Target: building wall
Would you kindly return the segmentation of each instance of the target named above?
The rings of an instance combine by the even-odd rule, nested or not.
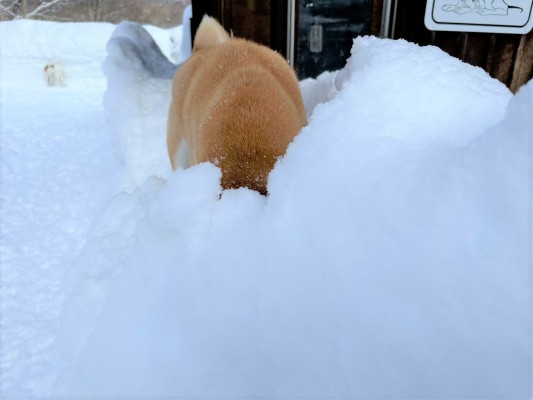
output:
[[[435,45],[452,55],[474,65],[481,67],[515,91],[522,85],[533,78],[533,32],[523,35],[455,32],[431,32],[424,27],[425,0],[393,0],[393,6],[397,11],[389,29],[389,34],[395,38],[403,38],[421,45]],[[165,27],[181,25],[183,10],[192,0],[0,0],[0,20],[19,18],[43,19],[59,21],[104,21],[117,23],[123,20],[130,20]],[[285,20],[278,11],[286,9],[286,0],[211,0],[207,1],[193,0],[194,5],[201,11],[200,15],[206,12],[219,18],[227,29],[231,29],[236,36],[242,36],[276,48],[283,52],[282,45],[285,40],[286,32]],[[381,15],[383,0],[372,0],[371,34],[379,35],[381,27]]]
[[[402,38],[423,45],[435,45],[453,56],[473,65],[483,68],[493,77],[500,80],[515,92],[524,84],[533,78],[533,31],[526,35],[510,34],[453,32],[437,32],[429,31],[424,25],[424,15],[426,0],[396,0],[396,13],[395,24],[391,24],[390,35],[394,38]]]

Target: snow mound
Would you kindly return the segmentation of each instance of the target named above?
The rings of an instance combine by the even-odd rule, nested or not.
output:
[[[104,107],[116,153],[120,162],[124,165],[122,181],[123,190],[132,190],[140,185],[151,176],[167,177],[171,170],[166,147],[166,124],[171,95],[171,71],[175,71],[174,65],[163,56],[155,43],[150,43],[151,37],[140,25],[125,21],[116,28],[107,44],[107,55],[103,67],[108,83],[104,98]]]
[[[246,189],[220,191],[220,170],[207,163],[165,175],[144,160],[163,158],[162,116],[155,107],[166,108],[156,86],[147,89],[149,108],[143,113],[131,112],[141,105],[109,113],[113,127],[129,125],[132,142],[140,134],[147,143],[134,149],[121,141],[119,147],[129,158],[124,167],[130,178],[130,192],[117,195],[95,224],[69,281],[70,293],[62,319],[62,331],[55,344],[66,366],[57,383],[57,394],[65,396],[161,396],[483,398],[526,398],[530,387],[530,342],[528,297],[529,207],[529,162],[533,84],[526,85],[513,99],[508,90],[479,69],[466,65],[435,48],[367,37],[355,40],[351,58],[344,70],[301,83],[310,120],[270,175],[268,199]],[[127,130],[113,133],[124,139]]]
[[[432,46],[421,47],[403,40],[391,41],[370,37],[356,38],[348,64],[335,78],[335,88],[340,89],[348,84],[347,90],[342,91],[328,107],[320,110],[324,118],[363,128],[361,121],[372,121],[371,129],[359,129],[356,134],[360,136],[388,136],[416,145],[425,145],[428,141],[437,143],[463,145],[503,118],[511,94],[505,86],[495,79],[490,79],[481,68],[470,66]],[[325,80],[318,78],[319,85]]]

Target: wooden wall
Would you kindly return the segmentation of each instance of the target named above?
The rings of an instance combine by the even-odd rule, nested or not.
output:
[[[272,9],[271,5],[272,1],[252,0],[215,0],[211,1],[199,0],[192,0],[193,9],[194,11],[192,27],[194,33],[201,20],[205,13],[218,19],[224,27],[238,37],[243,37],[265,45],[270,47],[271,41],[271,13]]]
[[[392,11],[396,10],[395,16],[391,12],[391,21],[388,31],[390,37],[401,38],[423,45],[436,45],[453,56],[484,69],[492,76],[503,82],[514,92],[522,85],[533,78],[533,32],[523,35],[453,32],[431,32],[424,27],[424,16],[426,0],[393,0]],[[204,13],[217,17],[228,30],[232,30],[236,36],[248,38],[273,48],[285,55],[287,0],[212,0],[208,1],[192,0],[194,10],[193,31]],[[372,22],[371,31],[373,35],[379,36],[381,29],[381,19],[384,0],[372,0]]]
[[[426,29],[424,25],[424,16],[426,0],[396,0],[397,10],[395,24],[391,23],[389,34],[394,38],[402,38],[423,45],[436,45],[451,55],[471,64],[485,69],[490,75],[504,83],[514,92],[533,77],[533,31],[526,35],[479,33],[453,32],[433,32]],[[395,5],[393,1],[392,10]]]

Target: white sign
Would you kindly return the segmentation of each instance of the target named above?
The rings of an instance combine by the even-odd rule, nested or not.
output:
[[[527,34],[533,27],[533,0],[427,0],[425,19],[425,25],[430,30],[441,31],[481,32]]]

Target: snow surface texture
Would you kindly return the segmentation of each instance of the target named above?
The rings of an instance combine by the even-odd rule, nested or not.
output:
[[[264,397],[527,398],[530,390],[529,225],[533,83],[528,84],[514,98],[506,88],[479,69],[466,65],[435,48],[367,37],[355,40],[351,59],[343,70],[301,83],[310,120],[271,173],[268,199],[246,189],[220,191],[220,171],[209,163],[171,173],[161,138],[168,105],[153,106],[155,101],[168,101],[169,92],[155,93],[163,86],[131,68],[120,85],[117,81],[120,66],[107,62],[106,73],[110,79],[105,104],[112,137],[121,162],[118,193],[97,211],[87,212],[94,220],[90,228],[77,229],[74,235],[84,245],[55,276],[61,284],[61,301],[9,294],[11,307],[3,305],[2,323],[17,332],[36,326],[53,341],[57,356],[47,349],[39,360],[55,372],[55,389],[37,382],[14,334],[7,335],[8,349],[2,348],[3,391],[40,395],[175,396],[179,395]],[[17,307],[52,307],[51,327],[40,327],[32,318],[16,319]],[[7,224],[6,230],[25,241],[32,234]],[[34,281],[45,282],[51,271],[34,272]],[[132,100],[109,108],[126,91]],[[27,368],[14,374],[6,360]],[[13,249],[11,242],[2,241],[2,256]],[[46,259],[47,249],[37,247],[38,260]],[[23,271],[23,262],[8,264],[13,271]],[[26,187],[21,184],[12,191],[11,200]],[[22,290],[31,282],[12,280]],[[87,121],[79,121],[79,129],[86,135]],[[27,167],[20,155],[12,164]],[[146,100],[149,112],[138,112]],[[21,134],[21,121],[12,131]]]
[[[58,319],[66,295],[70,289],[66,288],[66,272],[72,269],[81,250],[87,250],[86,237],[102,208],[117,191],[119,165],[113,152],[102,103],[106,82],[101,66],[106,54],[106,43],[116,26],[103,23],[60,23],[18,20],[0,23],[0,147],[1,151],[0,266],[0,394],[2,398],[43,396],[50,395],[61,364],[52,346],[59,328]],[[47,87],[42,70],[49,63],[60,63],[65,71],[67,87]],[[147,27],[167,55],[173,51],[170,35],[179,37],[181,29],[169,30]]]
[[[302,83],[310,121],[270,175],[268,199],[246,189],[220,192],[220,171],[209,163],[153,178],[165,146],[154,128],[135,133],[158,143],[155,156],[146,153],[147,146],[121,148],[128,154],[125,173],[135,172],[134,191],[116,196],[99,219],[73,277],[73,289],[62,318],[58,347],[69,366],[58,381],[58,394],[83,395],[326,397],[525,397],[529,390],[528,226],[530,109],[533,84],[523,89],[504,114],[512,94],[480,69],[463,64],[432,47],[423,48],[405,42],[358,38],[345,70]],[[114,133],[125,142],[130,121],[120,116]],[[152,125],[165,118],[166,108],[145,117]],[[124,106],[122,114],[136,117],[137,109]],[[106,99],[121,96],[110,84]],[[139,87],[137,101],[145,96],[146,80]],[[144,165],[151,156],[154,164]]]

